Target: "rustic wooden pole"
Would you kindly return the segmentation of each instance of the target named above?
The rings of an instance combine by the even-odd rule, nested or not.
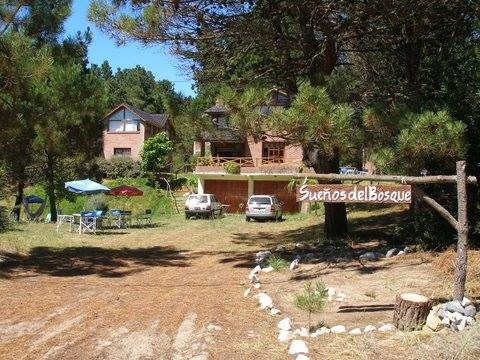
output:
[[[466,161],[460,161],[456,163],[457,175],[457,190],[458,212],[458,220],[457,231],[458,235],[457,248],[457,258],[454,276],[454,292],[453,296],[455,300],[462,301],[464,296],[467,271],[467,258],[468,236],[467,196],[467,186],[466,165]]]
[[[421,189],[417,188],[414,188],[413,192],[414,192],[416,198],[424,202],[429,205],[435,210],[445,219],[451,224],[453,228],[457,230],[458,228],[458,223],[457,219],[450,214],[445,208],[436,201],[424,193]]]
[[[457,175],[445,175],[423,176],[410,176],[388,175],[381,175],[367,174],[363,175],[357,174],[334,174],[306,173],[295,173],[291,175],[294,178],[305,179],[303,178],[331,181],[337,180],[340,181],[369,181],[390,182],[394,182],[406,184],[457,184]],[[471,176],[465,179],[469,184],[477,184],[477,180],[475,176]],[[271,175],[284,176],[286,173],[273,173],[274,172],[268,174]]]

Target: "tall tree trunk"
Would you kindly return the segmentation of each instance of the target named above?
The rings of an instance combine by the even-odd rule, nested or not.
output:
[[[47,194],[48,194],[51,219],[52,223],[57,221],[56,194],[55,196],[54,170],[54,159],[49,153],[47,156]]]
[[[23,201],[24,189],[24,182],[23,180],[19,180],[17,184],[17,191],[15,201],[15,206],[11,213],[15,221],[18,222],[20,219],[21,206]]]
[[[345,203],[324,203],[325,211],[325,216],[324,233],[327,239],[334,239],[346,235],[348,232],[346,208]],[[333,156],[326,158],[328,157],[323,156],[317,147],[313,146],[304,147],[305,161],[311,166],[312,166],[316,173],[337,173],[339,168],[340,156],[339,151],[334,152]],[[340,183],[337,181],[333,181],[332,183]]]

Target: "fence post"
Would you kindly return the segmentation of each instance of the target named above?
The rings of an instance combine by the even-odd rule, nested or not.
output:
[[[466,165],[466,161],[459,161],[456,163],[457,177],[457,191],[458,213],[458,219],[457,232],[458,236],[457,247],[457,257],[454,275],[454,292],[453,296],[455,300],[462,301],[464,296],[467,271],[467,258],[468,236],[467,196],[467,188]]]

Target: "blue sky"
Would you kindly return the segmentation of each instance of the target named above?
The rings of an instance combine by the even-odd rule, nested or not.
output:
[[[172,81],[176,91],[181,92],[186,95],[195,95],[191,88],[192,82],[188,75],[184,74],[180,68],[180,61],[168,53],[166,48],[159,46],[155,46],[145,47],[138,43],[129,43],[126,45],[118,47],[113,40],[103,33],[87,20],[87,16],[89,1],[85,0],[74,0],[73,5],[72,14],[65,24],[66,35],[73,35],[80,31],[85,31],[89,26],[93,35],[93,41],[89,48],[89,63],[100,64],[107,59],[114,71],[118,68],[130,68],[139,65],[152,72],[155,76],[157,80],[166,79]]]

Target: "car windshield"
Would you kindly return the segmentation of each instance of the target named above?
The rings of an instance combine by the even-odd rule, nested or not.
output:
[[[264,197],[254,197],[250,198],[249,203],[250,204],[268,205],[269,205],[272,203],[270,197],[262,196]]]
[[[204,203],[208,203],[208,197],[205,195],[193,195],[189,197],[189,202]]]

